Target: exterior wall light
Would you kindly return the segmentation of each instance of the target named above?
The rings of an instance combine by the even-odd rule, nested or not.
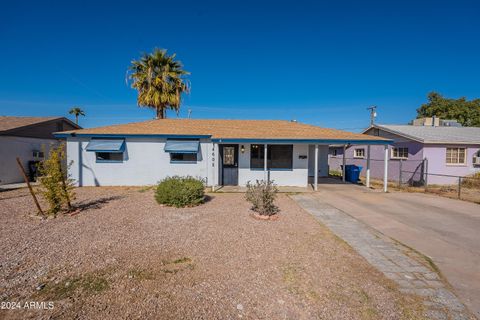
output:
[[[243,154],[245,151],[245,149],[244,145],[241,145],[241,153]]]

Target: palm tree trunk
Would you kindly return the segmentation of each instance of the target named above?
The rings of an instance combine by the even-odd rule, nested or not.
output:
[[[162,107],[157,107],[156,110],[156,118],[158,119],[162,119],[166,118],[165,113],[165,109],[162,105]]]
[[[79,115],[77,115],[79,114],[75,115],[75,122],[78,126],[78,121]]]

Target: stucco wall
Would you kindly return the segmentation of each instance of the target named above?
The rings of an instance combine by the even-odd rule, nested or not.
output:
[[[409,151],[409,155],[407,160],[402,160],[402,181],[406,182],[412,178],[416,181],[420,179],[420,174],[423,157],[423,151],[421,143],[410,141],[395,142],[393,145],[388,147],[388,157],[389,161],[388,172],[388,179],[395,182],[399,180],[400,174],[400,160],[391,158],[391,151],[393,147],[407,147]],[[365,176],[367,164],[367,145],[353,145],[346,149],[346,164],[348,165],[352,164],[362,167],[361,176]],[[376,145],[371,145],[371,151],[370,173],[372,178],[377,179],[383,179],[384,171],[384,146]],[[330,155],[329,162],[330,166],[330,170],[335,170],[340,171],[343,160],[343,148],[337,148],[337,156]],[[365,149],[365,158],[355,158],[354,155],[355,149]]]
[[[319,145],[318,150],[318,177],[327,177],[329,173],[328,155],[329,151],[329,145]],[[308,165],[308,174],[311,178],[314,176],[315,156],[315,148],[314,144],[309,146]]]
[[[57,145],[58,141],[54,139],[41,139],[25,137],[4,136],[0,136],[0,184],[16,183],[24,181],[16,162],[16,157],[20,158],[24,167],[28,175],[28,161],[33,160],[40,160],[38,159],[34,159],[32,152],[35,150],[42,151],[42,148],[45,148],[45,157],[48,153],[49,149],[52,144]]]
[[[436,176],[433,174],[439,174],[459,176],[468,176],[480,171],[480,166],[473,166],[473,157],[480,149],[480,145],[473,146],[457,145],[425,145],[424,150],[424,154],[428,161],[428,171],[429,173],[428,184],[453,184],[458,182],[457,178]],[[466,164],[446,164],[446,147],[453,147],[457,148],[462,147],[466,147]]]
[[[428,184],[454,184],[458,182],[458,178],[437,176],[436,174],[458,176],[468,176],[480,171],[480,166],[473,166],[473,157],[480,149],[480,145],[473,146],[459,145],[424,145],[418,142],[405,140],[403,138],[393,144],[394,147],[408,147],[409,151],[409,156],[407,160],[402,160],[402,182],[406,184],[409,180],[420,181],[422,176],[422,161],[425,157],[428,161]],[[383,164],[384,150],[384,146],[371,146],[371,177],[377,179],[383,179],[384,162]],[[466,164],[458,165],[446,165],[446,147],[465,147],[467,150],[467,155]],[[353,164],[362,167],[361,175],[365,177],[366,169],[366,158],[362,159],[354,158],[354,150],[360,148],[364,148],[367,153],[367,146],[360,145],[349,147],[346,151],[346,164]],[[330,170],[340,170],[342,163],[343,148],[331,148],[329,158]],[[400,161],[395,159],[391,159],[391,151],[392,145],[389,148],[389,162],[388,179],[395,182],[399,181],[400,169]],[[332,155],[334,149],[336,149],[337,156]],[[394,138],[391,134],[388,138]]]
[[[69,170],[70,175],[78,184],[86,186],[137,185],[151,185],[168,176],[177,175],[190,175],[204,179],[208,185],[212,185],[212,180],[218,186],[218,147],[214,149],[214,145],[208,140],[200,140],[200,150],[197,163],[170,163],[170,155],[164,151],[166,139],[154,138],[125,138],[126,144],[123,163],[97,163],[95,159],[95,152],[84,151],[90,139],[86,138],[74,138],[68,138],[67,145],[67,153],[68,161],[73,163]],[[270,170],[270,179],[279,185],[290,186],[306,186],[308,178],[308,158],[309,152],[307,144],[298,144],[293,146],[293,170]],[[250,170],[250,144],[243,144],[245,148],[244,154],[239,150],[239,185],[244,185],[249,181],[253,181],[264,178],[263,170]],[[299,155],[306,155],[307,159],[300,159]],[[323,154],[326,160],[327,151],[323,150]],[[325,168],[327,160],[320,167]],[[215,159],[215,164],[213,167],[213,159]]]
[[[270,180],[273,180],[277,185],[286,186],[306,186],[308,182],[308,145],[306,144],[297,144],[293,146],[293,169],[291,170],[274,169],[270,170]],[[245,185],[249,181],[261,180],[264,179],[264,171],[261,169],[250,169],[250,156],[251,144],[243,144],[245,147],[245,152],[239,154],[239,185]],[[300,159],[299,155],[306,155],[307,159]]]
[[[211,144],[202,139],[200,142],[200,149],[197,163],[170,163],[170,155],[164,149],[166,139],[143,138],[125,138],[126,145],[123,162],[101,163],[96,162],[95,153],[87,151],[85,149],[90,139],[68,138],[67,147],[67,152],[68,160],[73,162],[70,171],[71,177],[77,181],[79,185],[88,186],[145,185],[151,185],[155,184],[160,180],[168,176],[179,175],[190,175],[204,179],[209,185],[211,182],[211,174],[212,170],[208,170],[208,158],[211,152]],[[83,165],[78,166],[79,162]]]

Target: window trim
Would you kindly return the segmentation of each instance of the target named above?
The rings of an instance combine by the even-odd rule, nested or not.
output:
[[[391,150],[390,154],[390,158],[396,160],[407,160],[409,157],[409,148],[407,147],[392,147]],[[394,156],[394,149],[406,149],[407,155],[408,156],[404,157]],[[398,154],[398,151],[397,152]]]
[[[353,158],[358,159],[365,159],[365,148],[355,148],[354,151]],[[361,150],[363,151],[363,156],[359,156],[357,155],[357,151],[358,151]]]
[[[445,150],[445,162],[446,166],[467,166],[467,148],[465,147],[446,147]],[[464,161],[462,162],[449,163],[448,160],[448,149],[453,149],[457,150],[457,161],[459,158],[459,150],[462,149],[464,150]]]

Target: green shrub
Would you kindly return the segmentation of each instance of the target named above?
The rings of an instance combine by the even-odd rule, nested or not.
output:
[[[279,211],[277,206],[274,204],[278,190],[276,186],[272,181],[256,180],[256,184],[247,183],[246,200],[252,204],[252,210],[262,215],[270,216],[275,214]]]
[[[67,205],[68,210],[72,210],[71,200],[75,199],[73,180],[68,177],[68,168],[71,164],[67,165],[67,168],[63,168],[63,164],[66,159],[65,148],[64,144],[61,144],[56,147],[52,147],[49,152],[48,157],[40,162],[38,166],[39,172],[40,192],[43,196],[49,205],[48,214],[55,216]]]
[[[184,177],[178,176],[171,177],[168,177],[161,181],[158,185],[155,192],[155,198],[157,202],[168,206],[179,207],[195,206],[204,202],[204,184],[202,180],[189,176]]]

